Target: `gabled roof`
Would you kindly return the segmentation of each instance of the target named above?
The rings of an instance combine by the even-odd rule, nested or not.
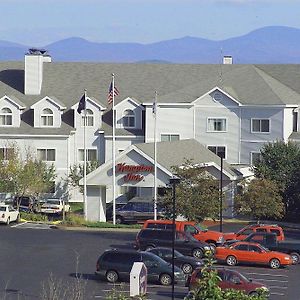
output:
[[[66,108],[64,104],[56,98],[53,96],[51,97],[47,96],[42,99],[38,101],[32,105],[31,106],[31,107],[29,108],[34,109],[37,104],[43,101],[47,100],[49,101],[56,106],[61,110],[65,110]]]
[[[22,110],[26,108],[25,104],[21,102],[18,98],[12,95],[4,95],[4,96],[0,98],[0,99],[4,99],[5,98],[9,100],[10,101],[15,104],[16,107],[18,107],[18,109]]]
[[[187,140],[182,140],[167,142],[157,142],[157,162],[171,172],[173,166],[179,166],[185,163],[186,159],[191,160],[196,164],[211,165],[220,168],[220,157],[216,155],[205,147],[200,143],[193,139],[185,139]],[[144,143],[142,144],[134,144],[134,148],[135,147],[139,149],[150,157],[154,159],[154,143]],[[232,179],[236,178],[236,174],[233,170],[229,164],[224,161],[223,164],[223,169],[228,175]]]

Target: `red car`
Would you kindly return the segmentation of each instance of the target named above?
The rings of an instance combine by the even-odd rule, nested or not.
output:
[[[215,255],[216,259],[220,261],[225,261],[228,265],[233,266],[240,262],[249,263],[269,265],[273,269],[277,269],[282,266],[291,265],[292,263],[292,259],[290,255],[283,253],[279,252],[271,251],[257,243],[247,242],[240,241],[233,244],[228,247],[217,247]]]
[[[258,232],[266,232],[275,233],[278,241],[282,241],[285,240],[284,232],[282,228],[281,227],[277,225],[265,224],[254,224],[246,226],[237,232],[223,233],[223,238],[224,236],[225,241],[232,240],[243,240],[250,234]]]
[[[249,279],[240,273],[234,270],[230,270],[225,268],[212,268],[212,270],[216,270],[218,275],[221,280],[218,284],[222,290],[229,289],[242,290],[245,294],[252,295],[256,295],[257,293],[256,289],[260,288],[264,289],[268,292],[269,291],[268,287],[258,282],[253,281]],[[200,268],[197,268],[188,279],[187,285],[189,286],[189,291],[193,290],[197,286],[197,282],[201,277],[202,273]]]

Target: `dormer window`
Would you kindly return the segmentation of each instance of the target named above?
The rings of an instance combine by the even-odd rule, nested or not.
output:
[[[53,126],[53,111],[51,109],[47,108],[46,108],[42,110],[41,119],[41,125],[44,126]]]
[[[127,127],[125,128],[132,127],[130,128],[135,127],[135,115],[133,111],[131,110],[125,110],[123,116],[123,127]]]
[[[12,110],[9,108],[2,108],[0,112],[0,125],[3,126],[11,126],[12,124]]]
[[[84,126],[84,121],[86,117],[86,121],[85,125],[89,127],[90,127],[94,126],[94,114],[92,110],[90,109],[86,109],[86,111],[82,117],[82,126]]]

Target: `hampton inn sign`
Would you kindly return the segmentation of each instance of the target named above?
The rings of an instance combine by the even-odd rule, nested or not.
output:
[[[153,166],[145,165],[128,165],[124,163],[120,163],[116,165],[116,172],[119,173],[126,173],[123,178],[124,182],[135,181],[137,182],[143,180],[145,176],[139,173],[151,173],[154,171],[154,167]]]

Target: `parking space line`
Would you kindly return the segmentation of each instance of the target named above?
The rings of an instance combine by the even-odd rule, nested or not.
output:
[[[277,292],[273,293],[273,292],[269,294],[271,294],[271,295],[284,296],[285,296],[285,294],[279,293],[275,293]]]
[[[288,289],[288,287],[276,286],[267,286],[271,289]]]
[[[288,283],[288,280],[283,280],[271,279],[267,279],[255,278],[255,281],[266,281],[277,282],[284,283]],[[254,278],[250,278],[253,280],[254,280]]]

